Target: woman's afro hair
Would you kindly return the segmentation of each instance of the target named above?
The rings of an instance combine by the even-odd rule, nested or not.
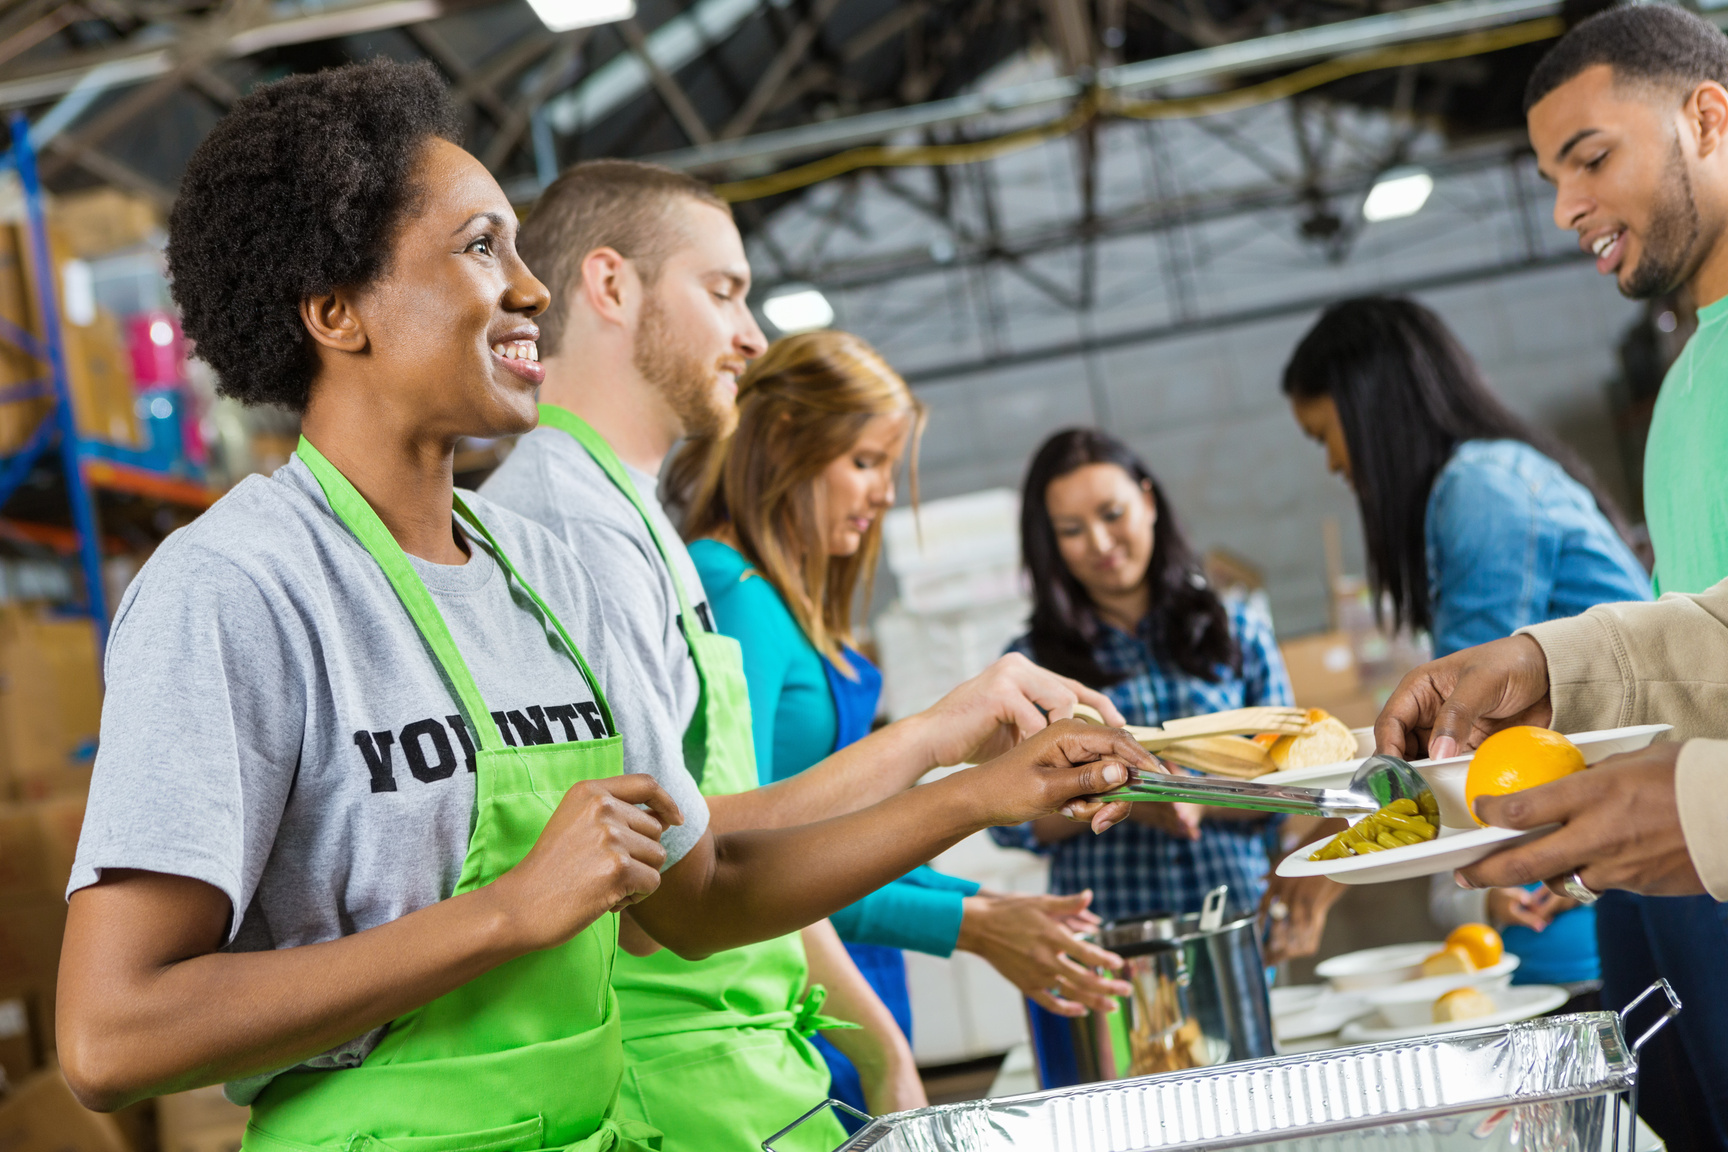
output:
[[[270,403],[303,412],[317,361],[299,312],[301,301],[344,287],[364,286],[383,273],[396,225],[414,206],[412,170],[422,147],[433,136],[457,141],[460,122],[432,65],[375,61],[290,77],[259,87],[235,103],[191,156],[170,221],[167,257],[173,295],[197,355],[216,369],[222,393],[248,404]]]

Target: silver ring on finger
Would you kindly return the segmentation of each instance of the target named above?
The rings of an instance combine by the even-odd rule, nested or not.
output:
[[[1589,905],[1595,903],[1601,895],[1584,884],[1577,870],[1559,881],[1558,886],[1561,892],[1568,897],[1577,901],[1582,905]]]

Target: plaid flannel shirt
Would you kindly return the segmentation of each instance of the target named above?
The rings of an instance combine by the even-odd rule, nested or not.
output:
[[[1029,824],[990,830],[997,843],[1051,856],[1050,892],[1062,894],[1093,890],[1092,910],[1107,920],[1158,912],[1198,913],[1207,892],[1219,884],[1229,884],[1231,908],[1254,909],[1264,893],[1277,820],[1242,820],[1206,820],[1199,841],[1185,841],[1133,822],[1123,822],[1098,837],[1087,833],[1050,845],[1038,843]],[[1159,661],[1149,619],[1132,636],[1102,623],[1093,652],[1101,668],[1126,677],[1103,691],[1131,724],[1155,726],[1166,720],[1249,706],[1293,704],[1293,693],[1275,638],[1270,614],[1259,598],[1229,597],[1224,602],[1243,659],[1240,675],[1221,666],[1219,680],[1210,683]],[[1010,650],[1032,657],[1028,635],[1011,643]]]

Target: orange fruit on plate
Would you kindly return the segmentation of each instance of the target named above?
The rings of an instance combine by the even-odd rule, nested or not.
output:
[[[1520,726],[1503,730],[1488,737],[1477,749],[1468,768],[1465,786],[1465,801],[1472,817],[1480,825],[1484,823],[1475,814],[1475,800],[1481,796],[1509,794],[1552,782],[1586,767],[1582,754],[1565,736],[1551,730],[1530,726]]]
[[[1469,923],[1454,929],[1445,939],[1446,948],[1460,948],[1467,953],[1478,970],[1492,967],[1500,962],[1504,954],[1503,941],[1497,931],[1487,924]]]

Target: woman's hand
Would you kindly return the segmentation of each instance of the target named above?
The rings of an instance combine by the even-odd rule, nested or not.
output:
[[[1144,801],[1132,804],[1128,819],[1134,822],[1182,840],[1197,841],[1201,834],[1201,824],[1208,811],[1203,805],[1184,802],[1158,802]]]
[[[1541,933],[1561,914],[1578,906],[1578,901],[1555,893],[1544,887],[1533,890],[1517,887],[1491,889],[1486,895],[1486,913],[1490,924],[1497,928],[1517,924]]]
[[[1275,965],[1292,958],[1313,955],[1319,948],[1330,908],[1344,893],[1346,886],[1324,877],[1289,878],[1273,874],[1269,878],[1267,891],[1259,909],[1268,924],[1264,952],[1265,964]]]
[[[1075,703],[1085,703],[1100,712],[1108,725],[1119,726],[1126,722],[1106,696],[1074,680],[1043,669],[1016,652],[996,659],[985,671],[956,687],[930,708],[905,722],[918,722],[925,730],[930,766],[983,762],[1005,753],[1017,743],[1047,727],[1052,722],[1073,717]]]
[[[1097,926],[1097,917],[1089,912],[1090,891],[1068,896],[996,894],[983,891],[965,899],[958,948],[981,956],[1027,996],[1051,1012],[1066,1016],[1082,1016],[1091,1008],[1113,1012],[1116,997],[1132,994],[1131,985],[1096,974],[1095,969],[1120,970],[1124,961],[1115,954],[1081,939],[1076,933]]]
[[[943,782],[966,786],[984,807],[981,817],[988,826],[1017,824],[1059,811],[1075,819],[1087,819],[1098,833],[1127,817],[1130,805],[1124,802],[1101,803],[1091,798],[1126,784],[1134,772],[1163,771],[1162,766],[1121,729],[1104,727],[1077,720],[1058,721],[1003,755]]]
[[[606,912],[623,910],[658,889],[666,854],[658,839],[666,827],[683,823],[675,802],[650,776],[637,774],[581,782],[569,789],[526,857],[488,888],[522,936],[528,951],[562,944]]]

